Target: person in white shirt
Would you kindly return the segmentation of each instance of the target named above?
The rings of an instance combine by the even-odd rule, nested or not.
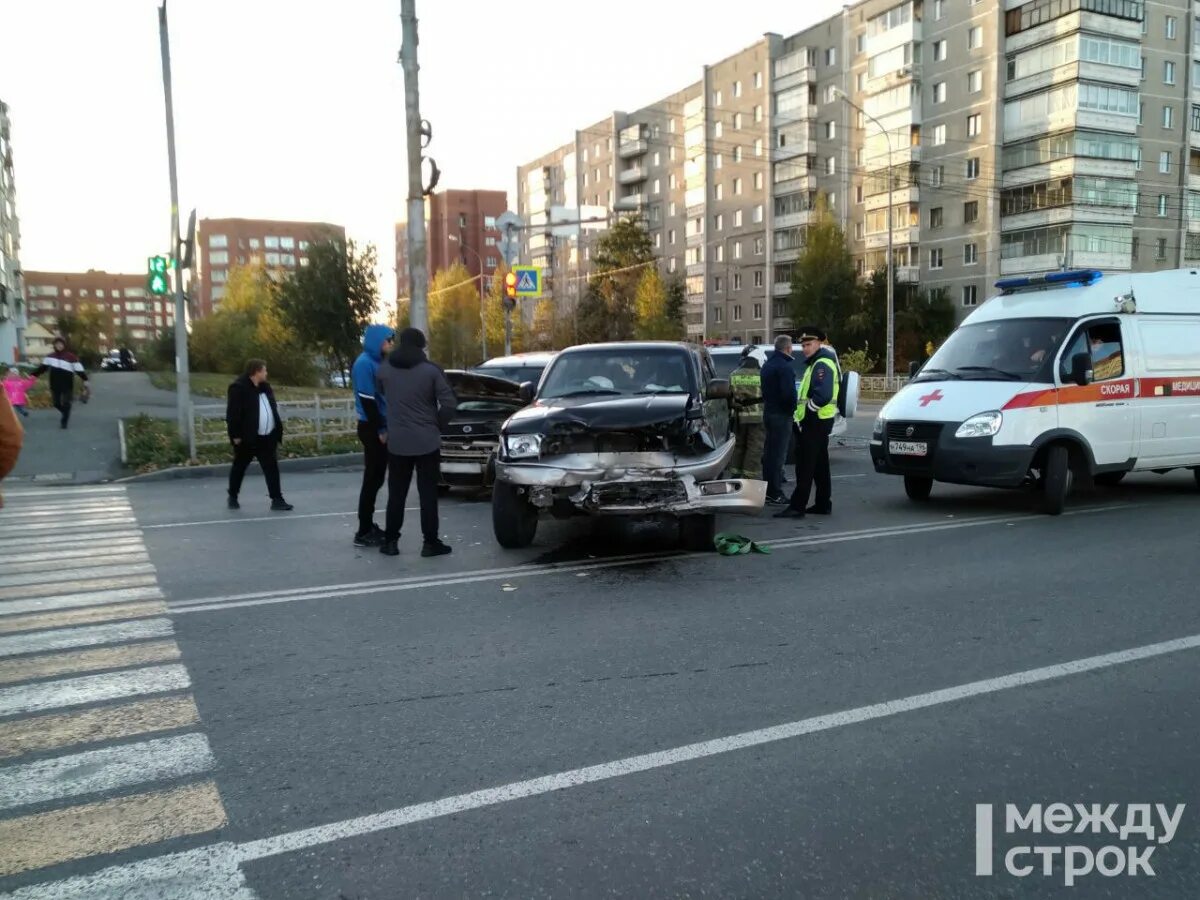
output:
[[[227,426],[234,456],[228,487],[228,505],[231,510],[240,508],[238,497],[244,476],[252,460],[257,459],[263,471],[271,501],[271,510],[289,511],[294,508],[282,496],[276,448],[282,442],[283,428],[272,389],[267,381],[267,366],[265,361],[253,358],[247,364],[244,374],[230,385],[227,394]]]

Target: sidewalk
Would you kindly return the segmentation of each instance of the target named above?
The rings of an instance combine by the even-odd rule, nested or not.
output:
[[[87,405],[79,402],[79,382],[68,429],[62,430],[59,424],[60,416],[56,410],[32,410],[29,417],[21,419],[25,430],[25,443],[16,467],[5,483],[25,481],[65,484],[84,484],[107,480],[126,474],[121,465],[117,419],[142,413],[165,418],[174,418],[176,401],[174,393],[153,388],[145,372],[127,373],[112,372],[89,374],[93,397]],[[196,403],[213,403],[212,399],[193,397]]]

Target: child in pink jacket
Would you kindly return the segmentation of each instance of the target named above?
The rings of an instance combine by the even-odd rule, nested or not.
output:
[[[30,376],[23,376],[16,367],[9,369],[8,374],[3,383],[5,391],[12,406],[21,416],[28,417],[29,413],[27,409],[27,393],[37,382],[37,378]]]

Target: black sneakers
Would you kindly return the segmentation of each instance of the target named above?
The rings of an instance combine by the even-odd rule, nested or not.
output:
[[[435,557],[445,555],[452,553],[452,548],[439,540],[431,542],[425,542],[422,548],[421,557]]]
[[[373,525],[371,529],[364,533],[355,533],[353,540],[354,545],[360,547],[369,547],[381,545],[385,539],[385,534],[377,525]]]
[[[232,495],[228,495],[227,507],[232,510],[240,509],[240,505],[237,497]]]
[[[389,556],[399,556],[398,542],[394,540],[384,540],[379,547],[379,552],[384,555]]]
[[[273,500],[270,508],[274,511],[291,511],[295,507],[282,498],[279,499]]]

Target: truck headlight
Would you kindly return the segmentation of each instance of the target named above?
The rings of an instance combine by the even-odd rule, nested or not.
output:
[[[538,434],[508,436],[504,437],[506,453],[509,459],[518,459],[535,458],[539,456],[542,439],[542,435]]]
[[[986,437],[996,435],[1002,426],[1003,418],[1002,413],[998,411],[990,411],[975,415],[963,422],[958,428],[955,434],[955,438],[965,438]]]
[[[882,437],[885,429],[885,421],[881,413],[875,420],[873,427],[873,437]]]

